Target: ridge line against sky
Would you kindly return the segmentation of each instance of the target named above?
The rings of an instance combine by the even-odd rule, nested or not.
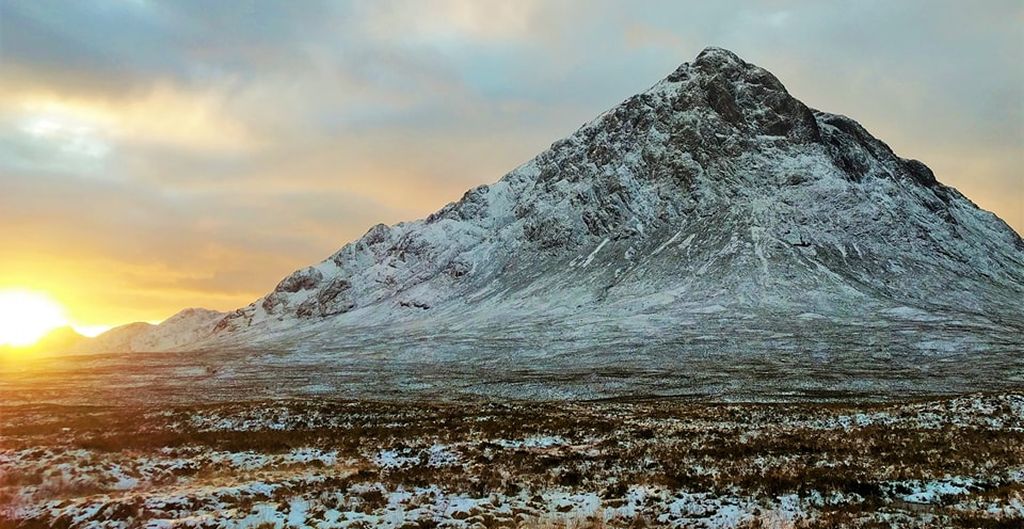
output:
[[[478,184],[490,183],[606,109],[653,84],[708,45],[722,46],[773,72],[797,98],[815,108],[851,116],[904,157],[921,159],[940,179],[1024,232],[1024,4],[1010,0],[976,3],[912,0],[904,1],[658,2],[483,0],[222,3],[133,1],[69,2],[0,0],[0,287],[26,287],[52,293],[81,325],[114,325],[138,320],[158,321],[189,305],[229,310],[252,302],[294,269],[326,257],[373,225],[423,217]]]

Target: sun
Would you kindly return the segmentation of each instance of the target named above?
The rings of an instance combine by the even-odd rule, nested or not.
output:
[[[32,345],[49,332],[57,328],[68,324],[64,309],[61,305],[46,294],[25,290],[0,290],[0,346],[9,346],[20,347]]]

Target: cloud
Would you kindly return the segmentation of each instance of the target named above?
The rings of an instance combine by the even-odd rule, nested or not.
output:
[[[116,146],[121,150],[150,146],[169,147],[195,152],[241,153],[251,148],[258,140],[244,125],[220,113],[226,96],[216,90],[188,93],[170,87],[156,86],[147,93],[125,98],[118,102],[70,97],[47,93],[0,93],[0,119],[6,123],[8,132],[20,133],[22,143],[32,143],[38,152],[33,156],[25,156],[20,166],[32,162],[32,157],[42,168],[53,167],[52,156],[85,163],[104,160]]]
[[[542,7],[540,0],[492,1],[460,0],[439,0],[431,3],[384,0],[385,1],[359,3],[355,14],[361,19],[359,27],[364,28],[368,36],[381,40],[403,39],[412,42],[439,44],[475,43],[474,44],[522,40],[531,36]]]

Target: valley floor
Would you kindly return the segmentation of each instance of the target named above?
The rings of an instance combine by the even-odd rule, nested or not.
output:
[[[0,406],[0,528],[265,528],[300,527],[328,528],[665,527],[1024,527],[1024,395],[1005,393],[870,404],[711,404],[676,400],[443,404],[295,399],[167,407],[154,404],[96,406],[11,404]]]

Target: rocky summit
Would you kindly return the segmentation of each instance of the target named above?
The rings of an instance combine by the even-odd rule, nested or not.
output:
[[[497,380],[534,392],[537,382],[508,382],[509,372],[579,373],[598,378],[572,387],[587,395],[615,394],[643,386],[653,391],[726,392],[786,378],[785,390],[936,389],[968,384],[995,367],[1007,385],[1024,382],[1020,353],[1024,344],[1024,241],[1002,221],[938,180],[924,163],[900,157],[851,118],[812,109],[791,95],[775,76],[723,49],[709,47],[645,92],[624,101],[494,183],[478,187],[424,219],[390,226],[377,225],[324,261],[291,274],[260,300],[223,317],[203,319],[198,342],[169,341],[177,350],[273,350],[388,362],[388,366],[418,366],[416,385],[434,365],[445,365],[448,380],[459,380],[459,367],[474,375],[461,383],[475,392]]]

